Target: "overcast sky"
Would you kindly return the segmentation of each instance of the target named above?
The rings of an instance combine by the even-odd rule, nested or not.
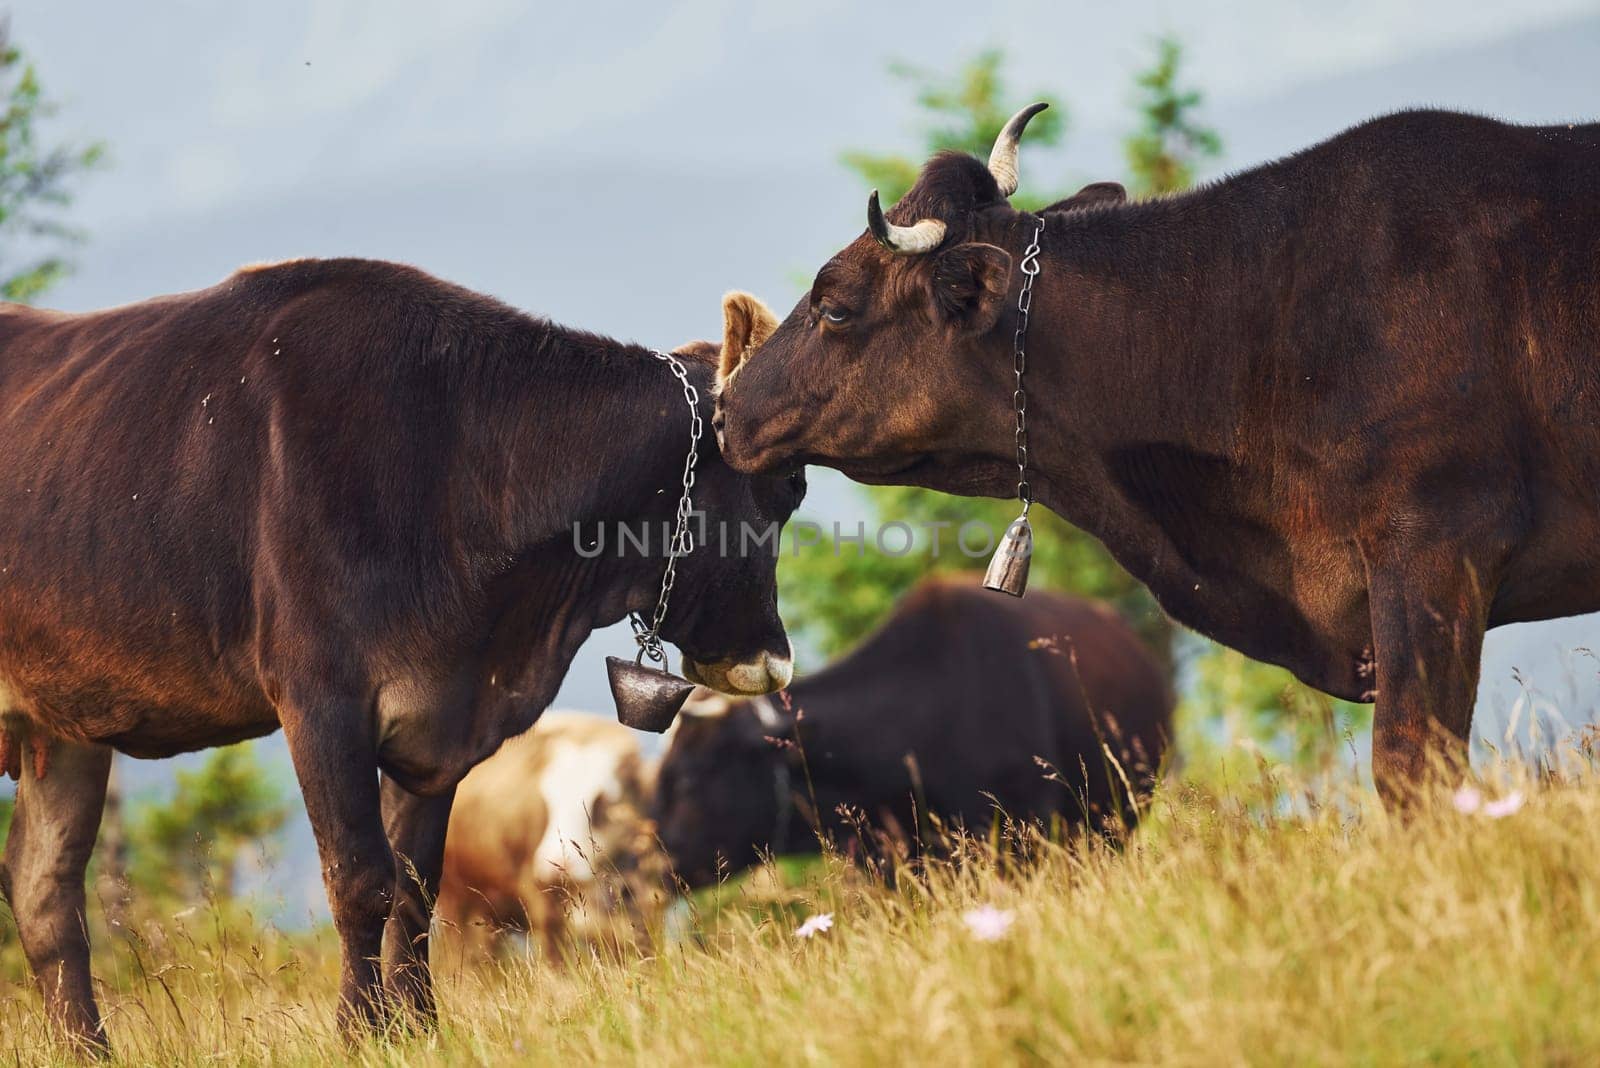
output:
[[[36,55],[52,86],[73,105],[65,126],[112,142],[117,176],[98,182],[79,204],[87,222],[105,234],[139,227],[141,218],[179,216],[320,186],[410,180],[517,162],[580,170],[584,163],[704,172],[726,168],[758,176],[775,166],[828,164],[845,145],[908,143],[910,103],[882,70],[891,56],[946,71],[983,46],[1006,48],[1019,88],[1048,87],[1070,99],[1080,127],[1117,127],[1125,121],[1130,73],[1146,61],[1152,35],[1176,31],[1189,46],[1189,70],[1218,108],[1271,98],[1297,86],[1494,43],[1596,15],[1593,1],[1537,0],[1507,4],[1340,2],[1305,5],[1277,2],[847,4],[833,0],[775,5],[716,0],[668,4],[531,4],[514,0],[286,0],[269,4],[32,0],[14,5],[16,35]],[[1436,101],[1552,120],[1583,113],[1587,102],[1560,92],[1594,87],[1587,61],[1564,73],[1529,53],[1529,86],[1499,84],[1464,71],[1439,78]],[[1407,93],[1390,105],[1427,102]]]
[[[865,189],[836,163],[846,147],[913,150],[918,143],[911,101],[884,66],[896,58],[946,72],[983,47],[1002,47],[1018,94],[1044,89],[1067,100],[1072,128],[1062,149],[1023,151],[1023,171],[1053,182],[1121,177],[1118,137],[1129,126],[1131,74],[1148,62],[1154,35],[1175,31],[1187,46],[1189,81],[1207,91],[1207,115],[1228,146],[1218,170],[1235,170],[1302,147],[1376,113],[1412,105],[1454,106],[1526,121],[1593,120],[1600,109],[1600,10],[1593,1],[1535,0],[1507,4],[1352,2],[971,3],[851,4],[830,0],[778,5],[712,0],[673,4],[531,4],[509,0],[277,0],[271,4],[165,0],[28,0],[11,4],[14,39],[35,58],[48,91],[64,105],[53,135],[107,141],[109,165],[83,184],[73,215],[90,233],[76,276],[49,296],[49,304],[79,310],[212,284],[241,263],[316,253],[397,258],[569,323],[661,346],[718,334],[720,294],[737,286],[787,308],[807,274],[862,228]],[[1594,618],[1495,633],[1486,664],[1480,722],[1501,721],[1519,696],[1586,717],[1595,703],[1596,663],[1577,650],[1600,639]],[[562,693],[562,705],[608,709],[600,656],[628,645],[615,631],[587,646]],[[851,518],[854,495],[837,478],[817,477],[808,510],[824,518]],[[1512,670],[1537,683],[1530,698]]]

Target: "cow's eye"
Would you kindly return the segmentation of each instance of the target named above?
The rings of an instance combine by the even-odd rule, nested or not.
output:
[[[830,306],[824,306],[821,310],[821,314],[826,321],[833,324],[838,325],[847,321],[849,317],[848,312],[838,308]]]

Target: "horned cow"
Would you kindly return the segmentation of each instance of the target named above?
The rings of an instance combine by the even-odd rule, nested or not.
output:
[[[1374,702],[1373,776],[1390,801],[1409,799],[1436,757],[1464,761],[1485,629],[1600,610],[1600,125],[1516,126],[1469,114],[1413,110],[1373,120],[1287,158],[1178,195],[1129,203],[1115,184],[1099,183],[1037,214],[1013,209],[1019,138],[1037,104],[1013,117],[986,165],[956,152],[934,156],[906,196],[887,213],[870,197],[866,230],[823,265],[798,305],[721,391],[718,417],[730,462],[747,472],[820,462],[865,482],[908,484],[972,495],[1015,497],[1024,479],[1040,502],[1099,538],[1179,622],[1342,698]],[[1025,254],[1039,243],[1022,375],[1014,357]],[[1025,440],[1016,414],[1019,384],[1026,402]]]

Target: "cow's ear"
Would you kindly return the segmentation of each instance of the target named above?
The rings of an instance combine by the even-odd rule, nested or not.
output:
[[[757,297],[745,292],[734,291],[726,294],[723,300],[724,334],[718,373],[719,383],[726,383],[752,354],[776,331],[779,321],[769,307]]]
[[[939,254],[934,265],[933,293],[936,306],[946,319],[973,333],[986,332],[998,319],[1005,302],[1012,262],[1010,254],[997,246],[978,243],[964,243]]]
[[[1050,213],[1077,210],[1097,205],[1120,203],[1126,201],[1126,190],[1120,183],[1107,181],[1093,183],[1084,187],[1074,195],[1052,204],[1044,209],[1044,213]]]

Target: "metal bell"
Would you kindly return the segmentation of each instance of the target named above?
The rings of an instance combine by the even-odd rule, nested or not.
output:
[[[985,589],[1001,592],[1016,597],[1021,597],[1025,594],[1033,545],[1033,539],[1030,523],[1025,512],[1008,528],[986,570],[983,583]]]
[[[662,734],[668,728],[694,688],[694,684],[669,672],[609,655],[606,659],[608,677],[619,721],[630,728]]]

